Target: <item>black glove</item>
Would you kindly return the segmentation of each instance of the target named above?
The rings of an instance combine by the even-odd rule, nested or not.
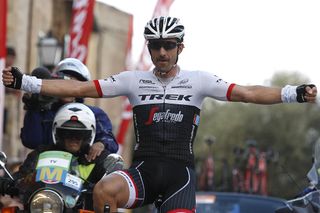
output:
[[[3,195],[7,194],[8,195],[14,196],[19,194],[19,192],[18,188],[16,188],[13,180],[6,178],[2,178],[4,177],[0,178],[0,193]]]
[[[13,83],[7,86],[7,87],[15,89],[21,89],[22,82],[22,78],[23,74],[22,73],[18,67],[12,67],[11,70],[12,76],[13,74],[14,79]]]
[[[124,167],[124,161],[122,157],[120,155],[116,154],[113,153],[108,155],[104,162],[104,167],[106,170],[106,174],[108,174],[118,170],[122,170]]]
[[[304,84],[299,86],[298,86],[296,90],[297,96],[297,98],[296,98],[299,103],[307,102],[307,101],[304,97],[306,94],[306,87],[310,86],[308,87],[312,88],[316,86],[313,84]]]

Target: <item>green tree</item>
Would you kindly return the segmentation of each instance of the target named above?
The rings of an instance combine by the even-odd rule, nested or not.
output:
[[[231,103],[219,102],[211,99],[207,99],[202,110],[200,128],[195,143],[195,155],[204,157],[209,152],[213,154],[216,162],[216,174],[219,175],[222,170],[220,161],[226,158],[231,165],[234,160],[233,148],[238,147],[245,147],[245,142],[249,139],[256,139],[259,149],[264,150],[271,148],[280,154],[277,162],[270,163],[268,167],[268,190],[270,195],[287,198],[291,198],[307,185],[306,175],[312,164],[312,144],[320,129],[320,108],[315,104],[297,104],[259,105],[240,103]],[[296,85],[310,81],[299,72],[277,72],[269,82],[270,86],[278,86],[282,87],[286,84]],[[212,146],[213,150],[208,150],[207,145],[203,142],[208,135],[214,135],[216,138],[216,143]],[[216,178],[218,187],[221,180]],[[197,157],[197,162],[201,162],[201,157]]]

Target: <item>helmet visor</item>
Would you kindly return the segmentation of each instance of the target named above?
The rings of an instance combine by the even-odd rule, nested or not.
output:
[[[60,141],[61,140],[70,139],[74,139],[81,140],[86,142],[90,142],[91,136],[92,131],[90,130],[79,130],[71,129],[61,128],[57,128],[56,130],[56,134]]]

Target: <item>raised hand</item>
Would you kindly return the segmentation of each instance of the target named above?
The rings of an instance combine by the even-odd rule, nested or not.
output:
[[[17,89],[21,89],[22,79],[23,74],[21,72],[19,68],[15,67],[7,67],[9,68],[5,68],[2,73],[2,81],[4,86],[11,88]]]
[[[313,84],[305,84],[298,86],[296,90],[297,94],[297,101],[300,103],[306,102],[310,102],[312,103],[316,101],[317,93],[317,89],[315,85]]]

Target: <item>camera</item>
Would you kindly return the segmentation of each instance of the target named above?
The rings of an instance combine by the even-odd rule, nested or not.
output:
[[[24,109],[27,110],[50,110],[53,104],[58,101],[58,99],[54,97],[47,96],[39,94],[35,94],[25,93],[22,98],[22,100],[24,104]]]

